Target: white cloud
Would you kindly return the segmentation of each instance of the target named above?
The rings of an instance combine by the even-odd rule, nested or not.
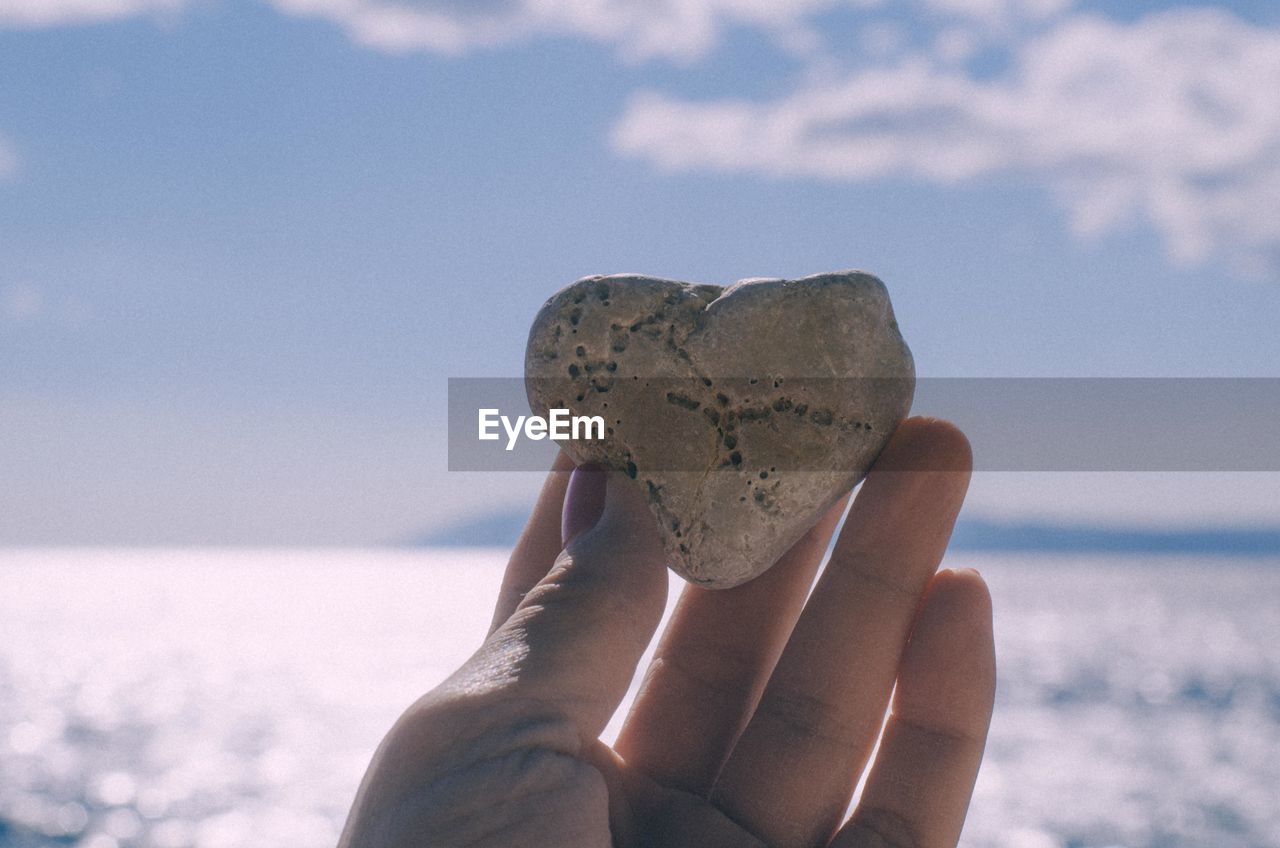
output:
[[[181,7],[185,0],[0,0],[0,27],[32,28],[98,22],[129,17],[143,13],[171,11]]]
[[[704,57],[718,44],[724,31],[733,27],[761,28],[773,36],[780,49],[814,58],[826,49],[814,16],[833,10],[872,10],[890,7],[888,0],[470,0],[267,0],[285,13],[327,19],[341,25],[358,43],[388,52],[429,51],[450,54],[523,42],[542,37],[572,36],[610,45],[627,59],[662,58],[688,60]],[[906,7],[921,16],[980,31],[983,41],[1006,37],[1020,27],[1044,21],[1068,9],[1076,0],[915,0]],[[890,21],[872,22],[872,43],[893,35]]]
[[[762,28],[772,32],[784,47],[813,45],[812,33],[805,21],[815,13],[840,6],[864,7],[878,5],[884,0],[472,0],[278,0],[268,0],[285,13],[324,18],[342,25],[359,44],[393,52],[424,50],[450,54],[526,41],[539,37],[573,36],[613,46],[627,59],[667,58],[689,60],[705,56],[718,42],[724,29],[734,26]]]
[[[924,6],[929,10],[938,14],[981,21],[988,24],[1003,25],[1016,21],[1043,20],[1063,12],[1074,5],[1075,0],[924,0]]]
[[[812,57],[824,50],[823,40],[813,18],[830,10],[862,10],[888,8],[889,0],[264,0],[285,14],[326,19],[342,27],[359,44],[390,53],[425,51],[453,55],[476,49],[499,47],[549,37],[574,37],[608,45],[630,60],[659,57],[686,61],[703,57],[717,45],[726,30],[735,27],[764,29],[782,50]],[[0,27],[45,27],[96,22],[180,9],[191,0],[0,0]],[[1070,6],[1076,0],[915,0],[908,7],[927,17],[984,28],[987,39],[1023,23],[1043,20]]]
[[[574,37],[612,46],[625,59],[638,60],[659,57],[686,61],[704,57],[718,44],[723,33],[733,27],[764,29],[787,52],[814,57],[826,49],[814,15],[833,10],[864,10],[888,7],[888,0],[264,0],[288,15],[326,19],[340,26],[360,45],[392,53],[424,51],[455,55],[472,50],[516,44],[547,37]],[[0,0],[0,27],[44,27],[102,21],[183,8],[190,0]],[[1042,20],[1070,6],[1076,0],[917,0],[912,4],[918,13],[980,29],[987,40],[1022,23]],[[887,34],[889,23],[873,23],[871,36]]]
[[[1048,186],[1065,206],[1077,234],[1093,237],[1143,218],[1159,231],[1173,260],[1189,264],[1222,255],[1247,271],[1263,272],[1280,252],[1280,30],[1251,26],[1222,12],[1184,8],[1125,24],[1090,16],[1069,17],[1017,47],[1010,71],[994,79],[981,79],[924,55],[852,74],[835,83],[812,84],[774,102],[689,102],[654,93],[637,94],[614,129],[613,144],[620,153],[645,158],[666,169],[704,169],[838,180],[903,177],[945,184],[1006,172],[1024,173]]]
[[[615,150],[672,169],[710,169],[829,180],[867,180],[900,177],[945,184],[1010,172],[1041,183],[1064,205],[1074,232],[1087,239],[1142,221],[1155,226],[1174,261],[1191,264],[1224,257],[1243,270],[1265,275],[1280,265],[1280,215],[1273,208],[1280,193],[1280,29],[1247,24],[1220,10],[1182,7],[1128,23],[1072,12],[1077,0],[919,0],[892,8],[886,0],[265,0],[286,14],[330,20],[363,45],[388,52],[431,51],[449,55],[555,37],[594,41],[630,60],[662,58],[688,62],[708,55],[731,28],[751,28],[769,34],[777,47],[808,62],[792,94],[776,100],[690,102],[655,92],[636,94],[612,133]],[[0,0],[0,26],[52,26],[180,8],[189,0]],[[820,29],[823,12],[856,12],[857,46],[832,44]],[[1009,69],[993,76],[973,73],[969,61],[990,48],[1009,56]],[[13,174],[17,158],[0,138],[0,178]]]

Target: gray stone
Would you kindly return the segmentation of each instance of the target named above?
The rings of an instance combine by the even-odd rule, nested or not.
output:
[[[603,416],[608,428],[604,439],[567,442],[562,445],[578,463],[593,462],[626,472],[647,495],[673,569],[692,583],[722,589],[743,583],[768,569],[836,500],[859,481],[910,408],[914,387],[913,359],[898,330],[885,285],[869,273],[846,271],[791,280],[747,279],[726,288],[631,275],[598,276],[581,279],[549,298],[534,320],[526,349],[525,375],[528,398],[535,415],[565,407],[577,415]]]

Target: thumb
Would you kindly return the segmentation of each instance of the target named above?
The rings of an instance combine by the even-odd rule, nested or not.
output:
[[[582,740],[596,739],[625,695],[637,665],[663,614],[667,591],[665,559],[654,518],[638,485],[623,475],[588,467],[575,470],[569,485],[562,525],[567,544],[547,575],[528,592],[515,612],[490,638],[468,666],[478,661],[483,669],[503,669],[502,697],[550,706],[574,724]],[[605,500],[600,510],[601,481]]]

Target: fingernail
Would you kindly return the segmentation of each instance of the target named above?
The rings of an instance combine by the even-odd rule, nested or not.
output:
[[[561,526],[562,546],[566,546],[578,535],[594,526],[602,514],[605,504],[607,473],[602,467],[591,463],[574,468],[568,484],[563,505]]]

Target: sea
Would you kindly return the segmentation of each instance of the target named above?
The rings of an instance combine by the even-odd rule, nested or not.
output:
[[[507,552],[494,549],[75,550],[0,550],[0,847],[5,848],[240,848],[331,848],[335,843],[354,792],[377,742],[402,709],[466,658],[483,637]],[[944,565],[977,567],[990,584],[995,604],[999,683],[993,727],[961,844],[977,848],[1280,848],[1280,560],[1162,556],[987,555],[964,551]]]

